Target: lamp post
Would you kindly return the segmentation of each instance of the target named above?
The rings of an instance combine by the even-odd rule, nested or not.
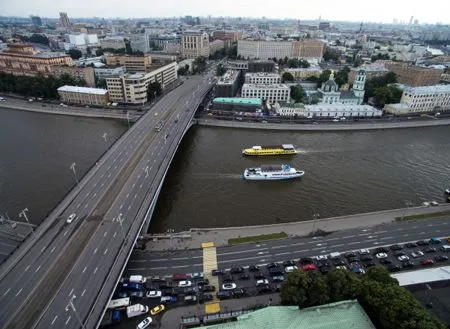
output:
[[[123,228],[123,224],[124,218],[122,218],[122,213],[120,213],[117,219],[117,221],[118,221],[121,228],[122,233],[124,242],[125,245],[127,243],[126,236]]]
[[[29,224],[31,225],[31,229],[33,234],[34,234],[34,229],[32,225],[30,223],[26,213],[28,212],[28,208],[24,208],[19,214],[20,219],[21,218],[24,217],[25,221]]]
[[[130,129],[130,122],[129,115],[129,111],[127,111],[126,114],[127,121],[128,125],[128,129]]]
[[[316,224],[317,219],[321,216],[320,215],[319,213],[314,213],[313,216],[313,222],[312,233],[314,233],[314,231]]]
[[[107,143],[107,135],[109,135],[105,132],[102,136],[105,141],[106,145]]]
[[[407,209],[411,206],[412,206],[412,202],[410,201],[405,201],[405,204],[406,208],[404,208],[402,216],[402,220],[403,220],[406,214]]]
[[[146,174],[145,178],[149,177],[148,176],[148,171],[149,167],[147,165],[144,169],[144,171]]]
[[[75,167],[77,165],[75,164],[77,163],[73,162],[70,167],[71,170],[73,171],[77,185],[79,184],[79,182]]]
[[[70,307],[76,316],[78,321],[83,329],[87,329],[86,328],[81,319],[75,307],[74,303],[73,302],[75,298],[76,300],[76,295],[72,295],[72,296],[67,305],[65,309],[66,312],[69,311],[69,307]]]

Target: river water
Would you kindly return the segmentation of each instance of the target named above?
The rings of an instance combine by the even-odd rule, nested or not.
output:
[[[163,232],[170,228],[177,231],[198,227],[234,226],[279,223],[301,220],[310,220],[316,212],[325,217],[404,207],[407,200],[417,205],[426,200],[444,201],[443,189],[450,186],[450,127],[439,127],[352,132],[287,132],[199,127],[193,127],[184,138],[166,178],[151,224],[150,232]],[[31,222],[39,223],[74,185],[74,176],[69,167],[75,161],[77,172],[80,176],[93,165],[109,144],[123,133],[127,127],[120,121],[51,115],[2,109],[0,113],[0,211],[16,219],[19,211],[27,206]],[[274,182],[241,180],[241,174],[245,168],[262,164],[274,164],[286,162],[307,173],[301,180]],[[301,151],[296,157],[243,158],[240,149],[254,145],[292,143]],[[106,144],[102,136],[105,131],[108,135]]]

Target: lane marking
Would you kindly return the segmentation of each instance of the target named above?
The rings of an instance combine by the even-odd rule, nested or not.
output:
[[[11,289],[12,288],[8,288],[4,294],[3,292],[3,296],[6,296],[9,292]]]
[[[107,233],[107,231],[105,231],[103,235],[103,237],[106,237]]]
[[[28,269],[30,268],[30,265],[29,265],[25,268],[25,272],[29,270]]]
[[[116,231],[113,236],[113,238],[115,238],[117,233]]]
[[[86,291],[86,289],[84,289],[81,295],[81,297],[83,297]]]
[[[53,325],[58,317],[58,315],[54,315],[56,316],[54,317],[52,323],[51,321],[51,325]]]
[[[15,296],[17,297],[22,291],[23,289],[22,287],[16,294]]]
[[[40,264],[36,270],[35,269],[35,273],[36,273],[40,270],[41,266]]]
[[[99,248],[96,248],[93,253],[94,254],[96,254],[98,249]]]
[[[122,210],[123,206],[123,204],[121,204],[119,210]]]
[[[68,295],[69,296],[71,296],[74,290],[73,287],[72,289]]]
[[[87,266],[85,266],[82,272],[83,273],[85,273],[86,269],[87,271]]]
[[[66,236],[68,232],[67,229],[64,234],[64,236]]]
[[[66,327],[67,326],[71,318],[71,316],[70,314],[65,323]]]
[[[109,248],[105,249],[104,254],[105,256],[108,251],[108,249]]]
[[[96,273],[98,269],[98,267],[96,267],[93,273],[93,274],[97,274]]]
[[[128,210],[132,209],[131,208],[131,205],[129,205]]]
[[[85,210],[88,206],[88,204],[87,204],[84,206]]]
[[[51,250],[50,253],[53,253],[56,247],[55,245]]]

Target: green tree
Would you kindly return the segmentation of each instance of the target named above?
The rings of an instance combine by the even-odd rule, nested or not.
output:
[[[70,49],[67,53],[69,54],[67,55],[70,55],[72,59],[76,60],[82,57],[82,52],[80,50],[74,48]]]
[[[308,288],[307,292],[308,306],[313,306],[322,305],[328,303],[330,300],[327,283],[321,273],[313,271],[309,271],[308,274]]]
[[[326,70],[322,71],[322,72],[319,77],[319,83],[322,83],[328,81],[331,73],[331,70]]]
[[[281,301],[283,305],[297,305],[302,308],[308,306],[308,297],[309,281],[307,273],[303,271],[294,271],[289,273],[286,281],[282,285],[280,292]]]
[[[227,70],[222,66],[224,65],[220,64],[217,66],[216,73],[217,76],[222,76]]]
[[[294,79],[293,75],[289,72],[284,72],[282,75],[282,80],[283,84],[285,82],[290,82],[294,81]]]
[[[107,88],[107,84],[105,79],[98,79],[96,82],[96,86],[97,88],[101,88],[105,89]]]
[[[301,102],[302,102],[305,97],[306,97],[306,93],[303,88],[299,85],[295,86],[293,86],[289,89],[291,89],[291,93],[290,95],[291,97],[296,103]]]
[[[343,69],[338,72],[335,76],[335,81],[339,86],[339,87],[348,82],[348,75],[350,72],[350,68],[347,66],[346,65]]]
[[[104,54],[104,50],[102,49],[96,49],[95,54],[97,56],[102,56]]]
[[[125,39],[125,52],[126,54],[131,55],[133,51],[131,46],[131,42],[129,40]]]
[[[156,82],[149,83],[147,91],[147,98],[148,100],[152,100],[158,96],[162,93],[162,89],[161,85],[158,81],[154,81]]]
[[[340,59],[340,52],[337,50],[330,48],[326,48],[325,53],[324,51],[323,59],[326,61],[338,62]]]
[[[353,298],[360,294],[361,287],[361,283],[358,277],[348,271],[333,268],[326,276],[326,280],[328,287],[328,293],[331,301],[336,302],[344,300]]]
[[[196,73],[201,73],[205,71],[206,67],[206,58],[202,56],[200,56],[196,58],[193,63],[193,72]]]
[[[376,267],[372,267],[367,271],[366,275],[366,279],[372,280],[383,284],[393,284],[398,285],[399,283],[397,279],[391,277],[390,274],[385,267],[381,266],[374,266]]]

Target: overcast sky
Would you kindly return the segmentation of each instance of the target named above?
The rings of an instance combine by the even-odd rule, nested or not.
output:
[[[247,17],[285,18],[306,19],[316,19],[320,16],[325,20],[340,20],[386,22],[391,23],[394,18],[409,22],[411,15],[418,19],[420,23],[450,23],[450,0],[429,0],[425,1],[413,0],[374,0],[370,1],[352,0],[321,0],[317,1],[293,0],[276,1],[272,0],[153,0],[0,0],[1,6],[0,15],[9,16],[27,16],[31,14],[46,17],[58,17],[60,11],[68,12],[69,17],[116,17],[129,18],[156,17],[168,17],[189,15],[196,16],[224,16]]]

